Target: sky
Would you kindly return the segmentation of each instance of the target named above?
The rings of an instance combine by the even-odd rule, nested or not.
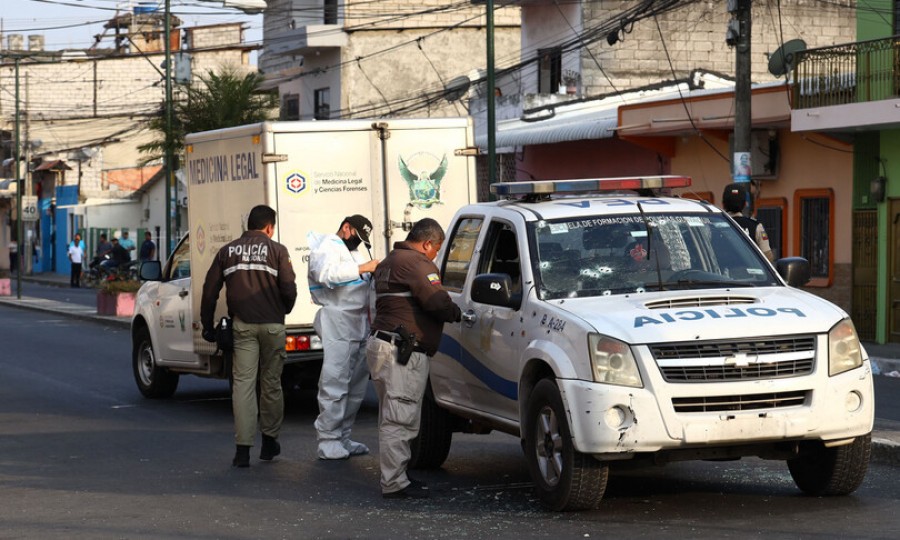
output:
[[[72,0],[0,0],[0,30],[3,34],[3,48],[7,47],[6,36],[10,34],[22,34],[27,45],[27,35],[40,34],[45,35],[45,50],[54,50],[90,47],[94,42],[94,36],[103,32],[103,24],[116,15],[118,7],[122,13],[131,11],[135,5],[148,3],[157,6],[162,13],[164,0]],[[247,25],[246,40],[251,43],[259,43],[262,38],[262,15],[251,16],[234,9],[222,8],[220,1],[186,0],[170,0],[171,12],[182,20],[182,27],[240,21]],[[107,32],[108,38],[101,41],[100,47],[108,48],[112,46],[111,32]]]

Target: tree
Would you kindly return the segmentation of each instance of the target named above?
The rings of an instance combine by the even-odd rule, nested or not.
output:
[[[218,73],[211,71],[200,77],[200,84],[186,87],[180,98],[173,103],[172,136],[172,156],[177,156],[183,146],[184,134],[242,125],[269,120],[277,106],[277,97],[272,94],[259,93],[258,89],[264,80],[264,76],[256,72],[242,74],[232,67],[226,67]],[[159,134],[158,138],[137,148],[145,155],[143,164],[163,159],[165,151],[165,102],[159,114],[148,120],[146,127]]]

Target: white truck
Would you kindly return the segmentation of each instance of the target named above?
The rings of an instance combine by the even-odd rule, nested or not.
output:
[[[402,240],[413,222],[431,216],[446,225],[457,208],[477,199],[470,120],[462,118],[444,119],[408,119],[384,121],[270,122],[187,135],[184,160],[188,186],[189,231],[175,248],[166,263],[144,263],[140,277],[147,281],[138,292],[131,328],[133,373],[140,392],[148,398],[167,398],[175,392],[180,373],[227,379],[231,370],[222,354],[201,338],[200,305],[204,277],[218,248],[243,234],[250,208],[265,203],[278,211],[274,239],[287,246],[297,276],[298,300],[286,320],[288,357],[282,382],[289,388],[317,380],[322,358],[321,341],[315,334],[312,325],[317,307],[311,302],[307,282],[308,254],[307,233],[313,230],[323,233],[335,232],[346,215],[363,214],[374,223],[372,257],[384,258],[393,241]],[[217,308],[217,318],[226,313],[224,292]]]
[[[430,384],[424,400],[420,435],[413,443],[412,467],[439,467],[448,456],[453,431],[484,433],[496,429],[519,437],[540,500],[552,510],[595,509],[604,494],[610,467],[623,460],[646,460],[657,464],[680,460],[724,460],[752,456],[785,461],[798,488],[812,495],[840,495],[852,492],[862,483],[869,461],[874,411],[872,368],[848,314],[826,300],[796,288],[810,279],[807,260],[787,257],[770,264],[749,237],[722,210],[700,201],[654,195],[652,189],[690,185],[685,176],[594,180],[546,181],[496,184],[491,188],[506,201],[468,205],[458,210],[438,259],[443,285],[463,311],[462,323],[445,325],[442,343],[430,366]]]

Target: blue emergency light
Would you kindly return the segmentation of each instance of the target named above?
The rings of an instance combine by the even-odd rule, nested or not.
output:
[[[660,176],[600,178],[594,179],[550,180],[494,183],[490,185],[491,192],[499,196],[517,196],[582,193],[650,189],[690,187],[691,183],[691,178],[687,176],[662,175]]]

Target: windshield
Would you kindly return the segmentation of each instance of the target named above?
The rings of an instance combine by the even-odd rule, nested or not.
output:
[[[543,299],[552,299],[634,293],[652,290],[667,290],[767,286],[779,283],[767,262],[753,247],[748,236],[721,214],[647,215],[636,214],[535,222],[533,228],[537,249],[536,271],[539,285],[539,296]]]

